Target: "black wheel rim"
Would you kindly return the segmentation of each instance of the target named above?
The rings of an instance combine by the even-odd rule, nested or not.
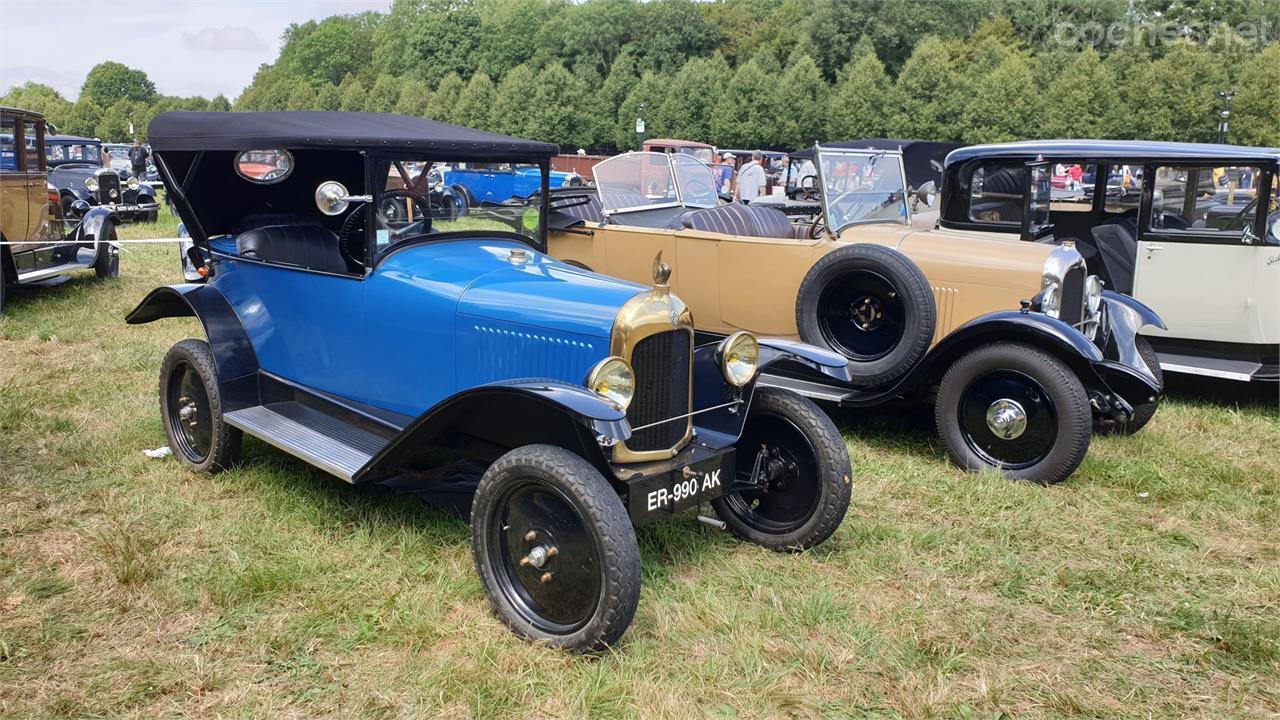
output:
[[[821,479],[816,450],[805,434],[790,419],[771,413],[753,413],[737,446],[736,487],[726,496],[726,504],[745,524],[756,530],[772,534],[785,534],[801,528],[816,513],[821,497]],[[760,467],[760,477],[752,479],[757,463]]]
[[[177,445],[176,450],[184,455],[186,459],[197,464],[203,462],[209,455],[212,445],[213,420],[209,398],[198,372],[189,364],[184,362],[177,365],[171,373],[166,391],[168,412],[166,418]]]
[[[560,635],[571,633],[588,623],[598,608],[604,584],[602,549],[575,504],[560,490],[535,477],[513,481],[494,506],[487,537],[488,555],[501,593],[518,614],[533,626],[546,633]]]
[[[870,271],[857,271],[843,276],[827,285],[820,296],[817,309],[820,328],[825,340],[833,349],[856,361],[873,361],[884,357],[900,344],[905,330],[905,307],[900,293],[893,283],[880,274]]]
[[[990,465],[1015,470],[1029,467],[1043,460],[1052,450],[1057,440],[1058,424],[1057,412],[1050,397],[1041,384],[1027,374],[1011,370],[997,370],[973,379],[961,397],[958,417],[964,439],[973,452]]]

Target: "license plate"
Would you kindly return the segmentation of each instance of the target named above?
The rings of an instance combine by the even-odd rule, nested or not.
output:
[[[730,450],[724,453],[698,459],[681,468],[642,479],[630,484],[628,495],[629,501],[629,513],[634,524],[639,525],[663,519],[678,512],[719,497],[724,493],[724,488],[733,481],[734,465],[734,452]]]

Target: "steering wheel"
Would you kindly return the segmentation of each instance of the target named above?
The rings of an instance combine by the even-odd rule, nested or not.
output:
[[[815,215],[808,234],[810,239],[816,240],[826,233],[825,213],[821,212]]]
[[[683,194],[687,196],[699,197],[716,196],[718,195],[712,185],[708,185],[706,182],[698,180],[692,180],[684,188],[685,192]]]
[[[396,200],[410,200],[420,207],[428,209],[423,218],[429,223],[431,203],[428,198],[417,192],[405,189],[392,189],[378,195],[378,211],[375,215],[376,229],[386,229],[394,233],[410,224],[407,218],[398,217],[397,209],[404,210],[404,204]],[[353,269],[362,269],[366,267],[365,247],[363,229],[365,215],[368,211],[369,204],[365,203],[354,208],[345,218],[339,233],[339,250],[343,257]]]
[[[816,200],[819,194],[817,180],[817,175],[811,174],[799,178],[796,187],[796,195],[806,200]],[[805,180],[813,179],[812,185],[805,187]]]

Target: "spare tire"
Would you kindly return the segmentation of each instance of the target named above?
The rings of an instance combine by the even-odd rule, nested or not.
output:
[[[807,343],[829,348],[849,358],[849,371],[855,384],[871,387],[886,385],[902,377],[918,363],[930,346],[936,326],[936,309],[932,290],[927,279],[915,263],[895,249],[875,244],[857,244],[839,248],[820,259],[810,270],[800,286],[797,299],[796,318],[800,337]]]

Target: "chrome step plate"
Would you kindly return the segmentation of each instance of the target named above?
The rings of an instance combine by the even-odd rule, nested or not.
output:
[[[227,423],[348,482],[387,443],[383,439],[315,410],[292,401],[264,406],[256,406],[227,413],[224,417]]]

